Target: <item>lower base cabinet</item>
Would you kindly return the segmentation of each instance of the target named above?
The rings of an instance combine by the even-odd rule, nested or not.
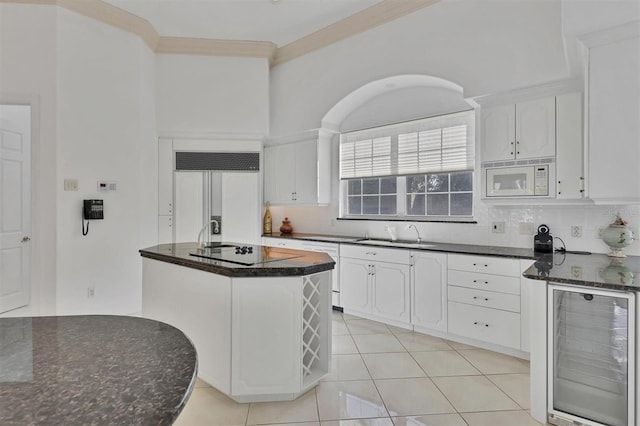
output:
[[[504,346],[516,349],[520,349],[520,315],[516,313],[494,309],[475,306],[451,301],[448,303],[449,323],[448,330],[450,333]]]
[[[447,328],[447,255],[443,253],[437,253],[422,251],[411,251],[411,257],[412,261],[411,266],[411,324],[417,327],[446,332]]]

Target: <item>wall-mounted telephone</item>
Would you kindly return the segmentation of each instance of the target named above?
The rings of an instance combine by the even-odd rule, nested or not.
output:
[[[103,200],[99,199],[91,199],[87,200],[83,200],[83,204],[82,217],[83,215],[82,228],[83,236],[87,235],[89,231],[89,220],[104,219],[104,205]],[[86,228],[84,222],[87,219]]]

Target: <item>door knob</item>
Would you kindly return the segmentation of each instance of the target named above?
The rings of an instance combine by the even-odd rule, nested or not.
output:
[[[30,237],[26,236],[24,236],[21,241],[21,242],[25,243],[23,242],[27,242],[30,241]]]

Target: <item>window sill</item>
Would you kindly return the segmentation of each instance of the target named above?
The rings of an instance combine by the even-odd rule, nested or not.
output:
[[[417,222],[440,223],[451,223],[474,224],[478,223],[475,219],[471,218],[455,218],[457,219],[441,218],[403,217],[402,218],[394,217],[365,217],[340,217],[336,218],[337,220],[354,221],[369,221],[392,222]]]

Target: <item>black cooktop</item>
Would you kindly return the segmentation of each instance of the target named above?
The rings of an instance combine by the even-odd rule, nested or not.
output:
[[[208,247],[189,253],[192,256],[221,261],[248,266],[302,257],[302,255],[297,255],[285,250],[269,247],[250,245],[246,246],[232,245],[223,245],[215,247]]]

